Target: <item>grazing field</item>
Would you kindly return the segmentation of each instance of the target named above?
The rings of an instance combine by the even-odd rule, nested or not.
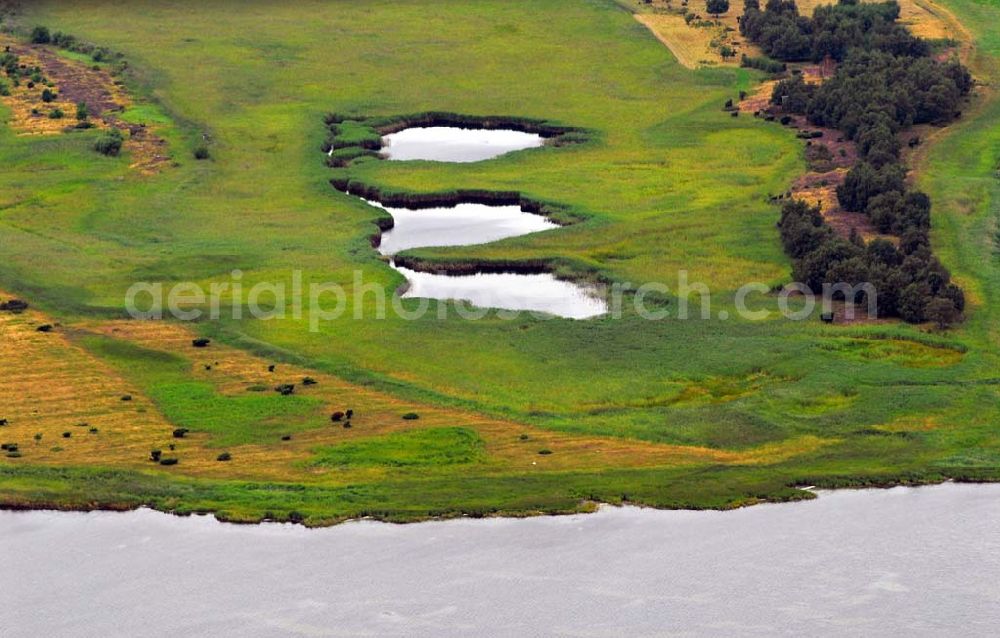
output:
[[[580,510],[599,500],[669,507],[722,507],[804,497],[795,484],[850,485],[1000,477],[1000,382],[997,237],[998,102],[991,87],[980,88],[964,118],[920,149],[915,179],[934,197],[934,248],[971,296],[967,322],[948,332],[890,322],[852,326],[734,318],[734,292],[749,281],[776,286],[790,279],[769,197],[786,192],[806,170],[803,144],[791,130],[721,108],[765,78],[755,71],[720,65],[688,70],[625,7],[610,0],[334,2],[118,2],[26,3],[6,22],[27,30],[42,24],[125,54],[130,102],[121,119],[155,128],[172,157],[168,171],[140,171],[127,148],[120,157],[103,157],[92,150],[100,130],[24,136],[8,106],[0,106],[0,288],[33,304],[25,314],[0,313],[4,380],[0,393],[0,439],[18,444],[17,455],[0,456],[0,500],[10,506],[125,507],[146,504],[177,511],[208,510],[236,520],[283,518],[321,524],[367,514],[400,521],[438,515]],[[419,319],[342,317],[311,331],[308,318],[222,320],[187,323],[123,320],[124,293],[134,282],[228,282],[237,268],[246,290],[258,282],[290,283],[297,269],[305,281],[351,283],[356,274],[390,292],[404,282],[369,246],[379,211],[330,187],[332,177],[421,194],[463,188],[513,191],[566,209],[580,223],[483,246],[415,250],[408,255],[422,260],[541,261],[568,277],[677,286],[679,270],[712,289],[712,319],[648,321],[627,307],[621,319]],[[473,165],[360,160],[337,170],[324,165],[325,113],[393,117],[426,111],[533,118],[588,130],[587,142],[529,150]],[[952,0],[944,3],[975,37],[969,63],[984,83],[1000,80],[1000,4]],[[754,294],[750,305],[775,311],[777,295]],[[348,429],[330,415],[350,408],[358,412]],[[179,463],[165,467],[148,459],[153,449]],[[348,303],[370,311],[373,294]],[[206,349],[191,347],[197,336],[213,339]],[[274,391],[285,382],[296,386],[289,397]]]

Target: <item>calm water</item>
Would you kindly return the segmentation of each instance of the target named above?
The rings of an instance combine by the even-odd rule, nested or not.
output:
[[[425,160],[455,162],[474,162],[494,158],[513,151],[542,146],[545,140],[539,135],[512,130],[496,130],[468,129],[453,127],[412,127],[383,137],[383,155],[390,160]]]
[[[363,521],[315,531],[289,525],[231,526],[204,517],[178,518],[149,511],[126,513],[0,513],[2,636],[225,636],[466,635],[901,636],[996,636],[1000,620],[1000,486],[946,485],[927,488],[825,493],[815,502],[756,507],[732,512],[681,512],[607,508],[594,515],[525,519],[461,520],[398,526]]]
[[[480,273],[472,275],[447,275],[414,271],[403,267],[393,266],[406,277],[410,285],[402,298],[427,298],[447,300],[463,300],[480,309],[494,308],[519,311],[533,311],[565,318],[584,319],[607,313],[607,303],[595,289],[558,279],[550,274]],[[470,318],[474,318],[475,311],[470,308]]]
[[[544,216],[523,212],[519,206],[492,206],[474,203],[462,203],[450,208],[413,209],[384,206],[375,202],[367,202],[388,211],[394,219],[394,228],[383,233],[379,249],[382,254],[391,255],[410,248],[441,246],[457,246],[481,244],[559,227]]]

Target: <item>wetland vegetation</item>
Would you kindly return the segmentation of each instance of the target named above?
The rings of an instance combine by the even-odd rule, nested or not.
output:
[[[959,120],[918,124],[921,145],[899,149],[910,171],[899,199],[883,196],[871,222],[892,232],[924,191],[933,204],[920,244],[934,249],[935,298],[947,287],[942,268],[965,294],[964,321],[949,329],[885,319],[852,324],[778,320],[778,295],[754,294],[751,303],[776,318],[753,322],[735,317],[736,290],[751,280],[777,291],[801,268],[784,250],[776,202],[808,169],[797,128],[721,110],[758,90],[770,74],[732,62],[688,69],[625,8],[629,3],[557,0],[408,3],[214,2],[191,6],[141,0],[128,6],[96,0],[85,6],[44,0],[5,5],[3,41],[46,68],[56,102],[43,103],[40,90],[11,86],[0,102],[0,246],[0,301],[25,300],[29,307],[0,311],[6,379],[0,387],[0,441],[9,445],[0,461],[0,499],[6,507],[126,508],[144,505],[177,512],[211,511],[228,520],[279,519],[319,525],[365,515],[387,519],[590,510],[596,501],[707,509],[810,497],[796,485],[847,486],[1000,478],[1000,354],[1000,273],[996,244],[1000,105],[993,86],[1000,78],[1000,6],[993,0],[947,0],[936,7],[966,28],[961,57],[975,79]],[[523,268],[567,282],[666,282],[661,307],[678,308],[678,273],[711,289],[711,319],[647,321],[628,310],[618,319],[464,319],[338,318],[312,329],[306,316],[259,321],[247,314],[189,323],[128,320],[121,306],[126,290],[137,281],[208,285],[237,277],[246,291],[259,283],[332,282],[348,286],[357,275],[387,295],[406,282],[371,246],[390,216],[360,198],[392,206],[448,206],[476,195],[545,216],[562,227],[469,246],[413,246],[396,258],[402,268],[483,271]],[[384,161],[381,137],[413,126],[463,126],[530,131],[548,139],[544,145],[478,162]],[[79,82],[104,86],[88,109],[94,129],[76,128],[77,101],[61,103]],[[870,164],[896,165],[874,150],[914,121],[873,122]],[[828,118],[816,100],[837,85],[805,91],[800,118]],[[72,37],[72,48],[29,41],[38,25]],[[101,156],[93,150],[112,128],[122,134],[120,153]],[[57,107],[68,114],[60,121],[31,114]],[[963,78],[940,64],[962,93]],[[376,294],[350,300],[366,309]],[[151,463],[152,449],[174,464]],[[744,12],[735,2],[722,21]],[[837,73],[852,73],[848,54]]]

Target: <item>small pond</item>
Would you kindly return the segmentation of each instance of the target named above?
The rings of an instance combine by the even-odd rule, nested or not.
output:
[[[494,206],[476,203],[461,203],[453,207],[441,207],[417,209],[384,206],[376,202],[368,201],[371,205],[386,209],[394,218],[394,227],[382,233],[379,251],[385,255],[392,255],[410,248],[444,246],[466,246],[490,242],[560,227],[543,216],[525,212],[518,205]]]
[[[532,311],[572,319],[584,319],[598,316],[607,313],[607,303],[595,288],[558,279],[550,273],[479,273],[468,275],[455,275],[421,272],[394,265],[396,269],[408,279],[409,286],[402,298],[427,298],[443,300],[463,300],[478,308],[494,308],[519,311]]]
[[[385,158],[391,160],[424,160],[448,162],[475,162],[494,158],[510,152],[542,146],[546,139],[540,135],[514,130],[473,129],[442,126],[428,127],[412,127],[384,136],[382,153]]]

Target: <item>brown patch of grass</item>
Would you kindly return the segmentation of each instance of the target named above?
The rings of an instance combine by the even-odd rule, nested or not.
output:
[[[30,309],[22,314],[0,313],[0,359],[4,366],[4,381],[0,386],[0,418],[9,420],[9,425],[0,428],[0,439],[20,444],[24,462],[66,465],[84,465],[95,464],[134,467],[141,466],[153,442],[168,440],[172,428],[149,401],[112,369],[72,342],[63,328],[57,325],[52,332],[38,332],[38,326],[53,323],[52,319],[35,310]],[[132,395],[132,401],[120,400],[126,394]],[[63,432],[71,432],[71,438],[63,438]],[[96,434],[89,433],[92,426],[99,430]],[[43,436],[37,443],[34,438],[37,433]]]
[[[759,49],[744,40],[738,29],[737,17],[739,13],[735,2],[728,13],[716,19],[706,13],[706,0],[689,0],[687,12],[701,17],[689,24],[685,21],[682,2],[672,2],[658,1],[648,5],[641,3],[630,3],[636,19],[650,30],[674,55],[683,66],[693,69],[704,66],[739,66],[741,54],[753,56],[760,54]],[[736,52],[732,58],[724,61],[719,51],[723,44],[730,46]]]
[[[623,467],[759,462],[782,459],[789,449],[773,447],[742,452],[551,432],[466,411],[408,401],[307,368],[281,363],[268,372],[269,360],[215,342],[203,349],[191,347],[193,333],[176,323],[132,321],[90,322],[43,333],[35,328],[52,319],[31,309],[22,314],[0,313],[0,354],[7,367],[9,381],[0,387],[0,403],[10,424],[0,429],[0,439],[19,443],[24,457],[17,459],[0,458],[0,462],[71,466],[94,465],[177,473],[187,476],[332,483],[377,480],[386,475],[413,470],[386,468],[333,469],[312,467],[307,463],[316,447],[414,429],[459,426],[475,429],[486,443],[487,459],[477,472],[507,472],[513,469],[578,470]],[[338,422],[294,434],[291,440],[229,447],[231,462],[216,461],[221,449],[212,445],[208,433],[191,432],[183,439],[171,438],[173,427],[152,401],[118,372],[77,344],[75,338],[93,334],[124,340],[149,349],[183,354],[191,360],[190,378],[210,383],[220,393],[231,396],[244,395],[252,385],[271,389],[281,383],[296,383],[296,393],[321,400],[325,415],[352,407],[356,412],[349,430]],[[177,466],[163,468],[147,460],[151,448],[181,459]],[[419,420],[402,419],[408,411],[419,414]],[[301,385],[306,375],[318,382],[314,385]],[[33,440],[36,433],[43,434],[40,443]],[[553,454],[538,454],[544,448]]]
[[[155,130],[128,124],[119,120],[116,115],[132,105],[132,100],[122,85],[104,67],[85,64],[62,57],[52,47],[20,43],[0,34],[0,46],[8,46],[28,68],[40,67],[44,76],[54,85],[50,88],[58,94],[58,99],[46,104],[41,100],[42,85],[29,89],[23,80],[19,87],[10,86],[11,95],[0,98],[11,111],[10,125],[19,135],[57,135],[71,130],[78,124],[75,116],[78,102],[86,104],[90,115],[89,122],[97,129],[116,128],[127,134],[124,148],[132,160],[130,168],[146,175],[158,173],[169,161],[165,148],[167,142],[156,135]],[[63,111],[65,117],[53,120],[48,114],[57,108]]]

